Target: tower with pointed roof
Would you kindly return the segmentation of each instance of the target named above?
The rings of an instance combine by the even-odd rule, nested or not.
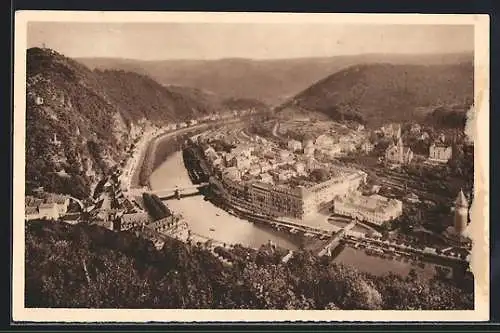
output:
[[[455,201],[455,218],[454,222],[455,232],[460,235],[463,235],[465,230],[466,230],[468,218],[468,209],[469,207],[468,202],[462,190],[461,189]]]

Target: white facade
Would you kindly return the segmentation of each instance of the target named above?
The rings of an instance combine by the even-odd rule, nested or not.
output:
[[[360,195],[354,195],[352,196],[336,200],[334,201],[334,211],[336,214],[348,216],[359,220],[368,222],[373,224],[380,225],[388,221],[394,220],[402,214],[402,202],[399,200],[386,198],[379,195],[364,196]]]
[[[374,149],[374,145],[368,141],[367,141],[363,143],[361,147],[362,151],[366,153],[370,153]]]
[[[324,182],[315,185],[309,188],[304,189],[305,193],[304,204],[304,211],[310,213],[315,212],[322,207],[332,202],[335,198],[348,196],[359,188],[360,185],[366,182],[367,174],[364,172],[356,170],[357,171],[351,171],[343,172],[339,176]]]
[[[442,163],[446,163],[451,159],[452,155],[452,148],[453,147],[440,144],[433,143],[430,147],[429,154],[429,158],[430,160]]]
[[[288,141],[288,149],[295,152],[296,151],[298,151],[302,149],[302,143],[299,141],[295,140],[292,140]]]
[[[58,206],[54,203],[50,204],[41,204],[38,209],[39,213],[39,218],[55,219],[59,218],[59,213],[57,207]]]

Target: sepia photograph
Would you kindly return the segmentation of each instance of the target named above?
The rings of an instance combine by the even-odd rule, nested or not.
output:
[[[489,129],[489,21],[487,15],[210,13],[66,12],[25,11],[16,13],[14,127],[13,320],[58,322],[225,321],[481,321],[489,319],[489,180],[488,175]]]

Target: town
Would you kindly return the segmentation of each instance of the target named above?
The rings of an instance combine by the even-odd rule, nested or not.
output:
[[[92,198],[84,201],[60,194],[45,193],[42,188],[26,197],[26,219],[59,219],[69,223],[88,221],[115,231],[132,231],[151,239],[159,250],[163,245],[165,237],[173,237],[182,241],[203,243],[227,265],[232,263],[220,253],[220,248],[230,248],[233,244],[192,232],[186,219],[180,214],[168,208],[168,199],[182,200],[183,195],[201,193],[214,204],[243,219],[310,239],[308,248],[320,255],[337,256],[345,246],[364,250],[367,255],[385,258],[412,258],[417,266],[429,261],[446,271],[469,260],[472,241],[468,238],[470,188],[467,197],[461,187],[452,198],[443,195],[436,200],[436,192],[427,193],[404,178],[402,171],[417,163],[431,170],[439,170],[453,159],[453,147],[459,142],[470,148],[471,143],[456,133],[432,133],[433,137],[419,125],[388,124],[372,131],[357,123],[342,124],[332,121],[311,122],[307,119],[295,120],[272,119],[258,124],[239,120],[257,115],[253,109],[242,112],[234,111],[219,115],[212,115],[160,128],[140,128],[132,130],[135,141],[128,149],[128,157],[115,166],[110,174],[95,185]],[[154,192],[147,186],[140,186],[138,176],[145,163],[145,151],[156,139],[168,136],[183,135],[185,164],[194,185],[191,189],[170,189]],[[427,224],[440,224],[436,230],[429,230],[422,222],[416,227],[408,224],[408,215],[428,218]],[[427,155],[412,150],[405,142],[428,143]],[[437,205],[448,205],[448,213],[439,215],[427,214]],[[293,249],[282,259],[287,262],[293,254]],[[218,124],[207,129],[206,123]]]

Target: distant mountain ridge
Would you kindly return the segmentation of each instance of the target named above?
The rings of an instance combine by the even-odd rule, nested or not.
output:
[[[270,105],[278,105],[289,99],[299,92],[327,76],[350,66],[366,63],[381,63],[427,65],[454,64],[472,61],[473,53],[457,53],[455,54],[423,55],[399,55],[371,54],[338,56],[323,58],[304,58],[290,59],[256,60],[242,58],[213,60],[168,60],[148,61],[125,59],[103,58],[77,58],[78,61],[92,69],[121,69],[149,75],[161,84],[173,84],[198,88],[212,92],[224,98],[249,98],[259,100]]]
[[[298,94],[280,106],[277,110],[284,110],[288,108],[294,108],[301,111],[319,112],[327,115],[335,119],[347,119],[375,125],[391,121],[424,120],[425,116],[438,108],[452,108],[465,113],[473,102],[473,78],[474,68],[472,62],[463,62],[456,64],[434,65],[397,65],[385,63],[371,64],[362,64],[349,67],[324,78]]]
[[[28,190],[38,186],[44,186],[47,190],[72,194],[78,197],[87,197],[91,183],[111,165],[115,163],[125,154],[125,150],[145,126],[161,125],[169,122],[185,120],[219,110],[221,106],[216,97],[197,90],[181,87],[169,88],[161,85],[149,77],[137,73],[118,70],[92,71],[85,66],[50,49],[32,48],[27,51],[26,157],[26,177]],[[56,173],[64,170],[70,177],[59,177]]]

